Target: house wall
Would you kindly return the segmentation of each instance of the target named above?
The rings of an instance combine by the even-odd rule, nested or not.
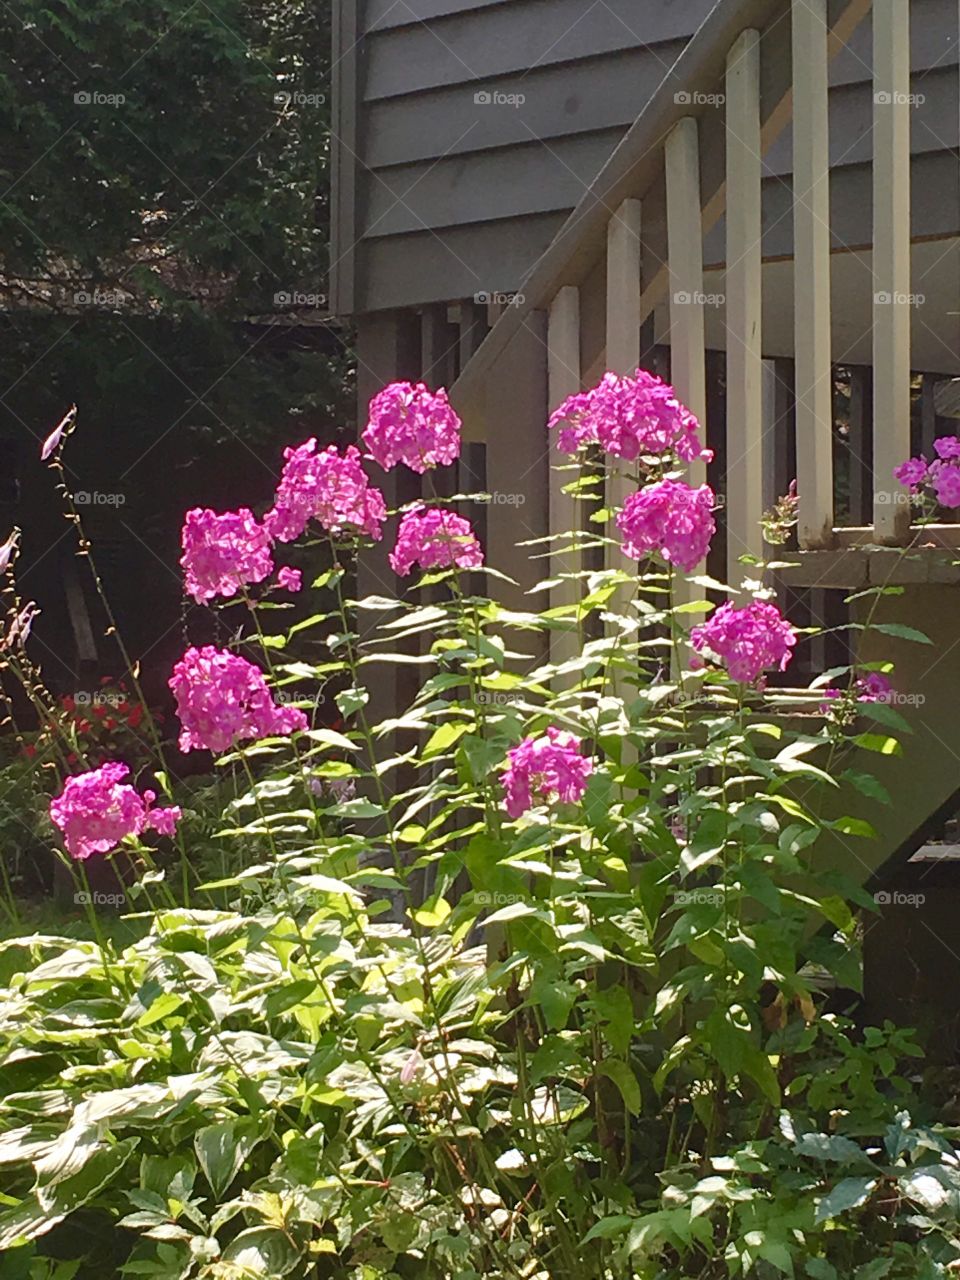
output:
[[[581,0],[337,0],[334,115],[335,215],[333,311],[354,314],[516,290],[716,0],[608,0],[592,7]]]
[[[334,311],[355,314],[516,290],[712,7],[713,0],[616,0],[590,7],[581,0],[339,0],[334,154],[336,178]],[[912,78],[913,234],[920,239],[960,234],[958,16],[955,0],[910,0]],[[863,247],[872,241],[872,29],[869,15],[831,65],[831,228],[835,250]],[[792,254],[792,136],[788,127],[765,157],[763,253],[768,260]],[[666,245],[659,191],[644,203],[644,237],[649,261],[663,260]],[[722,157],[723,111],[704,121],[703,162],[705,172]],[[725,227],[722,219],[706,237],[705,264],[722,264]],[[781,21],[764,42],[772,56],[789,55],[788,24]],[[506,100],[476,101],[478,93]]]

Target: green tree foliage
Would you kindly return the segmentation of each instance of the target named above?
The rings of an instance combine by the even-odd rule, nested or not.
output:
[[[34,399],[50,387],[52,411],[85,388],[58,386],[61,370],[79,359],[108,400],[150,383],[166,367],[181,384],[163,414],[167,423],[177,417],[175,399],[208,401],[208,387],[237,361],[244,375],[232,398],[214,397],[210,411],[189,414],[187,423],[225,434],[226,425],[250,428],[286,407],[333,410],[339,376],[331,339],[285,344],[284,393],[277,388],[276,343],[262,341],[264,319],[296,312],[314,323],[323,315],[327,250],[329,7],[298,0],[179,2],[86,4],[73,0],[52,4],[18,0],[0,10],[0,305],[5,313],[3,389],[40,362],[43,371],[25,383]]]

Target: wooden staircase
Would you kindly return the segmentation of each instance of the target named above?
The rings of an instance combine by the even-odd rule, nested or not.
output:
[[[872,885],[896,857],[905,857],[960,787],[960,597],[948,587],[960,579],[960,527],[945,525],[932,534],[911,527],[909,503],[896,497],[892,468],[911,454],[912,363],[910,306],[888,301],[909,298],[911,285],[911,2],[895,0],[723,0],[710,14],[509,306],[491,312],[492,327],[465,351],[452,393],[470,439],[485,446],[487,490],[526,490],[526,502],[490,520],[487,554],[492,564],[517,575],[515,542],[573,526],[576,506],[561,490],[568,478],[549,469],[548,413],[573,392],[594,384],[605,370],[632,371],[668,343],[670,382],[703,423],[720,464],[708,478],[726,498],[726,580],[736,587],[743,579],[742,555],[764,556],[759,517],[791,479],[786,470],[794,456],[799,495],[798,546],[787,582],[812,591],[814,607],[824,591],[896,583],[905,593],[882,598],[879,613],[885,624],[907,623],[932,631],[933,649],[888,634],[868,634],[858,657],[895,659],[897,688],[915,697],[907,716],[915,730],[901,756],[861,750],[848,766],[876,777],[895,796],[874,841],[837,834],[822,846],[825,863]],[[840,527],[837,522],[834,324],[841,301],[832,293],[830,67],[869,15],[873,27],[872,234],[872,363],[857,367],[857,453],[847,508],[861,523]],[[792,220],[790,385],[783,376],[784,353],[765,359],[764,158],[785,132],[792,132],[793,177],[788,206]],[[721,374],[708,378],[707,315],[710,281],[704,269],[704,242],[722,223],[725,237],[723,343]],[[557,586],[551,604],[568,604],[576,587],[569,579]],[[580,567],[566,551],[550,568],[568,573]],[[573,640],[558,634],[551,656],[561,661]],[[520,578],[523,589],[544,575],[542,563]],[[877,826],[877,803],[862,797],[858,804]],[[713,412],[722,393],[724,423]],[[698,463],[690,482],[706,478]],[[614,483],[607,498],[622,498]]]

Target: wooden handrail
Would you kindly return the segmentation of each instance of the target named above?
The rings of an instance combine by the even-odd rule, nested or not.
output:
[[[642,199],[663,172],[663,151],[668,135],[684,116],[700,117],[712,109],[704,100],[723,84],[729,50],[746,29],[757,28],[765,40],[781,45],[783,56],[770,59],[771,78],[765,86],[765,114],[761,131],[762,150],[768,150],[792,116],[792,72],[789,55],[789,20],[791,0],[721,0],[708,15],[590,187],[518,290],[524,301],[505,310],[452,387],[452,399],[467,420],[473,406],[482,406],[485,380],[499,357],[526,326],[534,313],[549,307],[558,290],[567,285],[579,285],[604,252],[609,220],[625,199]],[[828,52],[832,58],[845,44],[871,7],[871,0],[848,0],[830,26]],[[725,210],[725,185],[722,173],[711,188],[702,191],[704,232],[714,226]],[[667,269],[660,269],[645,288],[641,302],[641,319],[650,313],[667,291]]]

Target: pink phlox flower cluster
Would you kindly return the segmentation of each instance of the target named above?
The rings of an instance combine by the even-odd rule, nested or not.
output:
[[[283,566],[279,571],[277,575],[277,586],[292,593],[298,593],[302,588],[302,575],[301,570],[287,566]]]
[[[362,438],[372,458],[387,471],[401,462],[419,474],[440,465],[450,464],[459,457],[461,445],[461,420],[450,405],[445,390],[431,391],[423,383],[396,382],[387,386],[370,401],[368,425],[362,434]]]
[[[315,437],[294,448],[287,448],[284,453],[285,463],[272,508],[264,518],[264,524],[271,537],[285,543],[299,537],[314,518],[328,531],[337,534],[362,532],[374,540],[380,540],[387,511],[382,493],[371,485],[363,469],[359,450],[351,444],[342,454],[332,445],[317,454]]]
[[[713,452],[703,447],[698,438],[699,423],[694,415],[679,401],[673,388],[654,375],[639,369],[635,375],[620,376],[608,371],[594,389],[571,396],[550,417],[548,428],[560,427],[558,446],[562,452],[573,454],[586,445],[598,445],[607,453],[631,462],[642,455],[660,455],[672,452],[685,461],[712,459]]]
[[[185,590],[199,604],[219,596],[232,597],[245,585],[261,582],[273,572],[273,563],[270,552],[271,538],[265,528],[258,523],[249,509],[219,514],[209,509],[195,508],[187,513],[182,531],[183,554],[180,562],[185,572]]]
[[[501,777],[505,793],[505,808],[511,818],[516,819],[532,807],[534,793],[543,802],[577,803],[582,797],[594,768],[593,761],[581,754],[581,740],[572,733],[550,726],[540,738],[529,737],[508,752],[508,767]]]
[[[869,703],[878,702],[888,702],[894,692],[893,685],[886,675],[880,672],[871,672],[857,680],[856,687],[859,702]]]
[[[175,667],[169,685],[176,698],[178,716],[182,726],[179,741],[181,751],[201,750],[222,753],[241,741],[288,734],[307,728],[307,718],[299,708],[276,705],[261,670],[240,656],[208,645],[187,650]]]
[[[765,670],[785,670],[790,661],[797,638],[796,631],[775,605],[755,600],[743,608],[735,608],[730,601],[720,606],[708,621],[691,630],[691,643],[698,652],[706,651],[722,661],[732,679],[745,684],[754,684]]]
[[[960,507],[960,436],[946,436],[933,441],[937,456],[931,463],[923,456],[913,457],[898,465],[893,472],[895,479],[914,493],[919,493],[926,485],[932,488],[938,504],[948,508]]]
[[[454,566],[467,569],[480,568],[483,564],[483,552],[468,520],[447,509],[415,507],[404,514],[399,527],[396,545],[389,557],[391,567],[400,576],[407,576],[416,565],[424,570],[443,569]]]
[[[820,714],[828,714],[832,709],[832,703],[851,692],[855,697],[855,701],[861,703],[885,703],[890,702],[895,689],[887,676],[880,672],[870,672],[855,681],[851,691],[828,687],[823,692],[824,701],[820,705]]]
[[[617,515],[617,523],[624,535],[623,551],[626,555],[639,560],[651,552],[658,552],[666,560],[687,572],[692,571],[707,555],[716,527],[713,515],[715,500],[712,490],[706,484],[695,489],[685,483],[666,479],[650,485],[628,497],[621,512]]]
[[[140,836],[146,829],[153,829],[163,835],[172,836],[182,815],[180,807],[152,808],[157,793],[147,790],[140,796],[134,787],[122,781],[131,772],[125,764],[109,762],[96,769],[67,779],[62,794],[51,801],[49,812],[52,821],[62,833],[67,851],[74,859],[85,860],[95,853],[108,853],[129,836]]]

